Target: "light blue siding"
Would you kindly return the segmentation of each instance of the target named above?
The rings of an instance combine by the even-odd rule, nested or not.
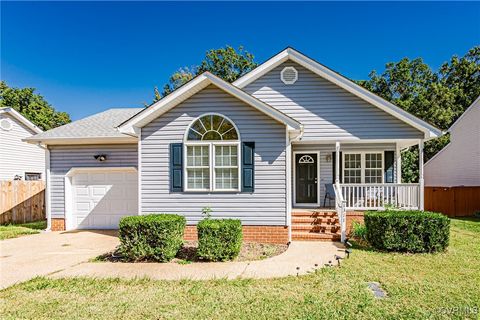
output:
[[[64,181],[65,175],[71,168],[78,167],[137,167],[138,162],[137,149],[137,144],[128,144],[116,145],[101,145],[57,146],[49,146],[50,152],[50,202],[52,218],[64,218],[65,212],[65,196]],[[107,161],[103,162],[98,161],[93,157],[99,154],[103,154],[107,155]]]
[[[284,125],[274,120],[257,110],[213,86],[209,86],[142,128],[141,147],[141,204],[143,213],[159,212],[183,214],[191,225],[202,219],[201,211],[203,207],[211,207],[213,217],[240,218],[245,225],[286,225],[286,166],[285,159],[286,129]],[[191,122],[202,114],[211,112],[221,113],[231,119],[238,128],[242,141],[255,141],[255,193],[196,193],[192,192],[174,193],[170,192],[169,169],[169,144],[183,142],[184,134]]]
[[[423,136],[421,132],[389,114],[315,74],[307,69],[291,61],[287,61],[245,87],[244,90],[290,116],[304,125],[305,131],[302,141],[323,140],[361,139],[393,139],[422,138]],[[298,81],[291,85],[285,85],[280,78],[280,74],[285,66],[293,66],[298,72]]]

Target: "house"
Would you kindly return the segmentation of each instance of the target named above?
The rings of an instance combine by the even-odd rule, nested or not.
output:
[[[22,140],[36,134],[42,133],[42,130],[36,126],[18,112],[12,108],[0,108],[0,180],[43,180],[45,177],[45,151],[44,147],[37,145],[32,145]]]
[[[440,136],[441,131],[377,96],[294,49],[287,48],[231,84],[209,73],[203,73],[159,101],[144,109],[112,109],[29,138],[30,142],[45,145],[50,152],[47,164],[49,225],[52,230],[103,228],[116,228],[121,216],[154,213],[178,213],[187,218],[186,239],[195,237],[195,226],[202,218],[202,208],[210,207],[214,218],[238,218],[242,221],[245,240],[286,243],[291,240],[344,240],[349,212],[383,208],[384,204],[423,209],[422,175],[419,184],[400,184],[401,149],[418,144],[422,150],[424,141]]]
[[[448,131],[450,134],[450,143],[428,161],[425,165],[425,185],[435,187],[474,186],[480,187],[480,96],[457,120]]]

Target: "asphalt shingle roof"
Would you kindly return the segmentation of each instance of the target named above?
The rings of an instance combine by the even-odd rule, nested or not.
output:
[[[39,139],[66,138],[83,138],[106,137],[125,137],[125,135],[119,132],[116,128],[117,126],[143,109],[144,108],[113,108],[70,123],[35,135],[29,139]]]

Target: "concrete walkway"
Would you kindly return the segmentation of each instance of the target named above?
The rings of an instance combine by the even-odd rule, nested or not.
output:
[[[106,278],[118,277],[127,279],[140,278],[148,278],[162,280],[178,280],[182,279],[203,280],[224,278],[228,279],[245,278],[272,278],[306,274],[322,267],[330,261],[336,265],[335,255],[344,256],[342,244],[326,242],[293,242],[285,252],[277,256],[263,260],[248,262],[196,263],[185,265],[174,263],[118,263],[104,262],[82,263],[49,276],[55,278],[83,276],[89,277]]]
[[[113,250],[119,243],[115,232],[101,231],[80,231],[76,232],[48,232],[0,241],[0,289],[7,287],[16,283],[26,281],[36,276],[43,276],[66,269],[88,260],[106,252]]]
[[[341,244],[326,242],[293,242],[285,252],[280,255],[264,260],[248,262],[200,263],[184,265],[176,263],[131,263],[87,262],[92,258],[113,250],[119,243],[116,232],[102,231],[78,231],[76,232],[48,232],[0,241],[0,289],[10,286],[16,283],[26,281],[36,276],[45,276],[56,278],[81,276],[105,278],[116,277],[129,279],[139,277],[168,280],[189,279],[212,279],[225,278],[229,279],[242,278],[271,278],[305,274],[323,266],[330,261],[335,262],[334,255],[344,255]]]

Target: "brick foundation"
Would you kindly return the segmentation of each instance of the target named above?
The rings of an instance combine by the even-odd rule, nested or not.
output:
[[[346,228],[347,230],[347,235],[351,234],[353,222],[358,222],[363,224],[364,222],[364,212],[347,212],[347,224]]]
[[[61,218],[52,218],[51,221],[51,231],[65,231],[65,219]]]
[[[243,241],[246,242],[274,243],[275,244],[284,244],[288,243],[288,227],[284,226],[243,226]],[[197,240],[197,233],[196,226],[186,226],[184,236],[184,240]]]

